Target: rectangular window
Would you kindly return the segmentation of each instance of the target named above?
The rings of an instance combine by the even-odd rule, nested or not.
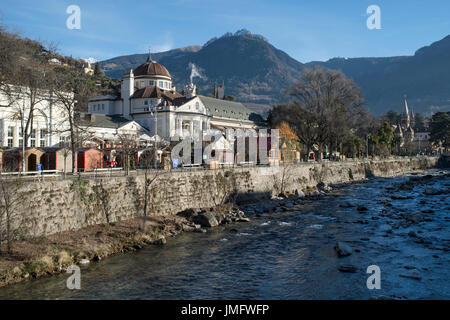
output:
[[[23,145],[23,135],[21,127],[19,130],[19,147],[22,147]]]
[[[104,109],[105,105],[103,103],[102,105],[102,109],[104,112]]]
[[[159,87],[163,88],[163,81],[159,81]]]
[[[8,127],[8,137],[11,137],[12,139],[14,132],[14,127]]]
[[[39,137],[40,141],[40,147],[45,147],[46,145],[46,130],[44,129],[40,129]]]
[[[7,141],[8,147],[13,147],[14,137],[14,127],[8,127],[8,137]]]
[[[144,105],[148,105],[148,100],[145,100],[144,103]]]
[[[62,136],[60,136],[59,139],[59,145],[60,147],[64,147],[65,143],[65,138]]]
[[[30,136],[30,146],[32,147],[36,147],[36,129],[33,129]]]

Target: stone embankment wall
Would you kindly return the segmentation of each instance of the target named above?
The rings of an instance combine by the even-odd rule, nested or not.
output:
[[[23,238],[43,236],[69,230],[76,230],[89,225],[119,221],[142,216],[146,207],[146,214],[158,216],[172,215],[187,208],[200,208],[216,206],[230,199],[245,201],[251,198],[269,197],[280,192],[290,193],[300,189],[306,193],[315,191],[318,184],[336,184],[360,180],[374,176],[395,176],[418,170],[433,168],[439,159],[430,157],[389,160],[344,162],[307,163],[274,167],[259,167],[183,172],[167,172],[156,177],[150,173],[147,178],[148,186],[146,191],[144,175],[129,177],[106,178],[94,180],[71,180],[22,183],[11,197],[17,200],[12,206],[11,225],[15,237]],[[4,236],[6,222],[4,216],[0,227]]]

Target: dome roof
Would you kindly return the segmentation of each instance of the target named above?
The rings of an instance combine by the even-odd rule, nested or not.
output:
[[[162,65],[150,60],[139,66],[133,71],[135,77],[136,76],[163,76],[167,77],[171,79],[171,76],[167,69],[163,66]]]

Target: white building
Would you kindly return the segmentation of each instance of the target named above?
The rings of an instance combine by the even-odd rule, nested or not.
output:
[[[140,145],[144,146],[151,143],[152,139],[148,131],[135,121],[127,119],[119,115],[108,115],[91,113],[93,114],[80,114],[80,119],[77,119],[79,125],[83,130],[82,134],[86,137],[85,138],[82,144],[86,146],[96,146],[103,150],[106,147],[111,147],[112,143],[119,143],[120,136],[127,136],[132,137],[138,141]]]
[[[68,127],[67,116],[64,109],[60,103],[59,105],[47,90],[39,90],[35,97],[36,104],[33,109],[32,120],[32,126],[28,129],[29,136],[29,140],[26,146],[31,147],[42,147],[57,146],[62,142],[68,141]],[[22,126],[24,131],[26,123],[30,116],[30,95],[28,89],[24,87],[10,86],[5,90],[0,90],[0,147],[5,148],[22,147],[23,141]],[[5,94],[6,90],[11,93]]]
[[[193,83],[186,85],[184,95],[177,92],[170,74],[166,68],[152,60],[150,54],[147,61],[133,70],[129,70],[122,78],[121,97],[111,96],[92,97],[89,101],[88,110],[89,114],[101,114],[109,116],[120,116],[126,119],[135,121],[148,130],[151,135],[157,135],[166,140],[174,136],[192,135],[195,130],[200,130],[204,133],[213,133],[217,130],[223,131],[228,128],[256,129],[262,124],[262,118],[240,103],[195,94],[197,89]]]

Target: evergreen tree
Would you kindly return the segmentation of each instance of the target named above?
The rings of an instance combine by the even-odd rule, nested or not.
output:
[[[437,145],[441,143],[444,148],[448,149],[450,146],[450,112],[437,112],[432,116],[430,126],[431,131],[430,134],[430,140]]]
[[[104,77],[105,75],[103,71],[100,66],[99,62],[98,61],[95,65],[94,70],[94,76],[97,77]]]

